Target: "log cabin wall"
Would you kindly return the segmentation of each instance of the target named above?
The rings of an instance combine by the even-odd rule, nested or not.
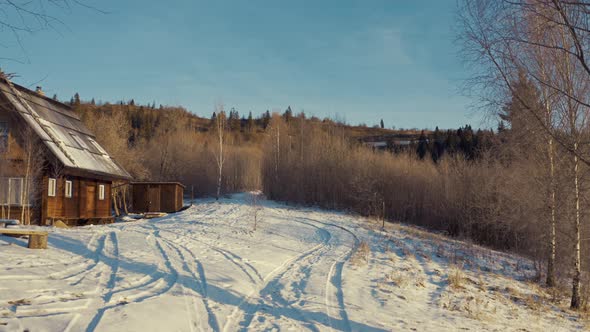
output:
[[[14,133],[22,132],[22,123],[16,120],[14,116],[9,112],[0,112],[0,123],[6,124],[8,129],[7,144],[7,152],[0,155],[0,176],[4,176],[8,177],[13,176],[23,176],[22,165],[25,153]],[[0,97],[0,103],[3,101]],[[1,141],[5,138],[0,138]],[[1,145],[0,149],[4,148]]]
[[[55,196],[49,196],[49,177],[45,175],[43,182],[42,219],[45,225],[49,225],[58,220],[70,225],[76,225],[96,222],[101,223],[113,221],[111,210],[111,182],[89,179],[78,177],[66,176],[56,179],[56,185]],[[71,197],[66,197],[66,181],[71,181],[72,185],[72,190]],[[99,197],[100,191],[100,186],[104,186],[104,195],[102,199]]]

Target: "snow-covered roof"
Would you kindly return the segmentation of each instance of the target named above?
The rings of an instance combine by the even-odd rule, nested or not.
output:
[[[17,112],[35,132],[52,153],[66,168],[75,169],[98,175],[124,179],[131,179],[130,175],[108,155],[106,151],[96,142],[95,137],[85,126],[78,115],[68,106],[50,99],[23,87],[0,78],[0,94],[8,100]]]

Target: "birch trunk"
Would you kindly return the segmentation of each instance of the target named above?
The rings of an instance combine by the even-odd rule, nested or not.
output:
[[[549,250],[547,270],[547,278],[546,283],[548,287],[554,287],[556,283],[555,280],[555,271],[556,249],[556,204],[555,181],[555,169],[554,160],[553,139],[550,137],[548,141],[548,153],[550,168],[550,191],[549,195],[550,205],[550,219],[549,242]]]
[[[581,291],[581,281],[580,283],[581,271],[580,240],[580,199],[579,176],[579,159],[577,156],[578,143],[577,145],[577,141],[574,145],[574,189],[575,211],[574,234],[574,267],[572,284],[572,288],[571,309],[579,309],[581,304],[581,299],[580,295]]]

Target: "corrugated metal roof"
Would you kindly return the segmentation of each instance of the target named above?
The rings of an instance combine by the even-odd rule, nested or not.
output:
[[[78,115],[67,106],[42,96],[28,89],[0,78],[0,93],[9,101],[20,116],[27,122],[56,158],[67,168],[76,169],[99,175],[125,179],[131,179],[130,175],[108,155],[106,151],[95,141],[95,137],[85,126]]]

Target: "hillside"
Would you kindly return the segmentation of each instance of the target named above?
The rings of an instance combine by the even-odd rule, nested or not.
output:
[[[567,309],[567,301],[536,286],[530,281],[535,275],[533,263],[527,259],[497,252],[397,224],[388,224],[386,230],[363,218],[315,209],[295,208],[269,201],[253,205],[249,195],[242,194],[221,201],[199,200],[186,211],[156,219],[68,229],[50,229],[49,251],[29,251],[24,249],[25,239],[0,238],[0,331],[104,331],[234,331],[238,330],[387,331],[455,331],[459,330],[554,331],[584,330],[586,322]],[[257,230],[252,229],[255,210],[258,218]]]

